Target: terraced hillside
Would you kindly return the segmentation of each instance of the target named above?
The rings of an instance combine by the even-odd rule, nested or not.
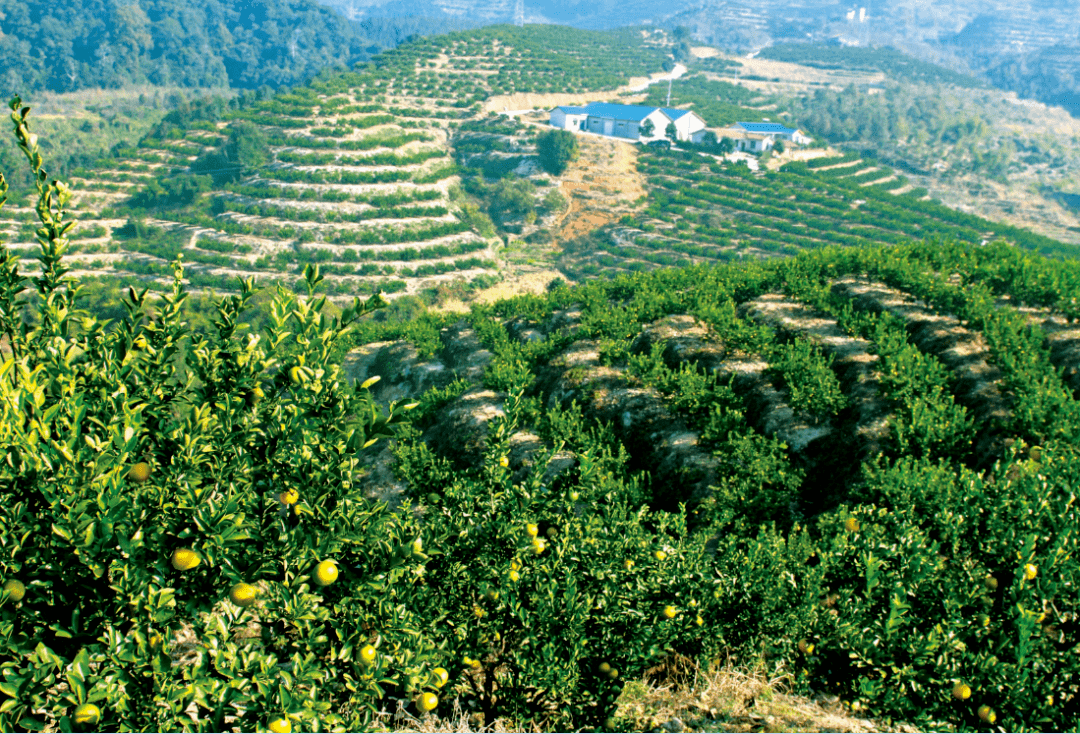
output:
[[[595,33],[568,29],[499,27],[424,39],[388,52],[351,72],[323,76],[307,86],[238,107],[213,102],[169,118],[139,143],[73,178],[81,224],[70,253],[77,275],[134,279],[161,290],[171,278],[170,261],[181,253],[188,266],[185,276],[189,284],[219,292],[236,292],[238,275],[292,287],[305,263],[319,263],[331,296],[418,293],[455,282],[458,289],[490,285],[499,279],[501,242],[489,225],[462,209],[457,162],[468,165],[467,145],[511,146],[518,162],[536,152],[529,144],[535,132],[501,134],[498,121],[478,116],[481,102],[495,95],[526,91],[614,89],[633,76],[659,71],[666,51],[631,32]],[[31,209],[6,211],[6,224],[14,249],[29,256],[36,251]]]
[[[925,237],[949,238],[976,244],[1002,238],[1050,256],[1075,258],[1075,247],[1020,229],[959,212],[929,200],[925,190],[915,189],[891,168],[853,154],[785,164],[779,171],[752,171],[740,162],[700,153],[666,153],[641,150],[636,168],[647,179],[649,202],[638,214],[624,216],[619,224],[602,234],[567,245],[560,266],[576,278],[743,259],[783,257],[828,245],[857,246],[878,243],[898,244]]]
[[[986,730],[988,720],[1007,730],[1074,728],[1080,719],[1080,692],[1075,688],[1077,608],[1073,595],[1080,528],[1075,506],[1075,473],[1079,467],[1080,268],[1025,254],[1012,245],[955,242],[863,248],[825,246],[790,259],[660,270],[475,308],[467,318],[427,316],[392,331],[367,330],[343,364],[351,379],[382,378],[371,394],[381,403],[422,395],[414,429],[370,459],[365,492],[396,505],[407,500],[428,518],[425,532],[454,534],[459,521],[478,541],[460,541],[427,568],[433,579],[450,578],[487,533],[527,518],[553,533],[557,554],[596,553],[598,567],[578,569],[577,584],[626,601],[645,573],[667,573],[632,542],[584,529],[648,506],[686,574],[704,574],[690,586],[674,581],[659,594],[698,614],[700,629],[687,622],[664,650],[633,647],[653,616],[619,600],[594,612],[599,623],[624,631],[605,650],[626,677],[654,674],[676,658],[702,662],[722,649],[744,664],[763,656],[799,691],[837,695],[849,710],[938,730]],[[513,645],[528,637],[508,620],[482,624],[490,637],[467,653],[483,661],[457,691],[498,713],[481,682],[520,658]],[[703,713],[687,726],[711,732],[727,720]],[[448,613],[446,625],[468,625],[464,611]],[[502,630],[504,643],[490,642],[491,630]]]

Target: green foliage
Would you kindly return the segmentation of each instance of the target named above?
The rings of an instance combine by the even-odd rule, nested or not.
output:
[[[187,296],[178,262],[172,289],[156,318],[148,318],[146,291],[129,290],[124,321],[111,332],[78,309],[79,285],[65,275],[68,187],[48,178],[18,97],[11,103],[17,136],[37,180],[42,275],[32,281],[41,298],[36,324],[21,319],[19,297],[28,283],[5,248],[0,269],[0,326],[10,351],[0,370],[0,444],[9,460],[3,467],[0,530],[4,579],[24,579],[25,598],[0,597],[1,637],[5,699],[0,724],[5,730],[42,729],[41,712],[67,729],[74,706],[90,701],[103,710],[101,728],[174,730],[192,726],[187,706],[200,706],[200,728],[222,729],[224,715],[236,716],[236,727],[251,730],[282,714],[303,727],[365,728],[388,689],[405,697],[424,687],[441,656],[407,611],[382,605],[380,598],[423,558],[400,556],[396,549],[416,536],[416,525],[359,496],[352,480],[360,452],[380,438],[392,437],[402,415],[376,413],[365,393],[344,391],[338,367],[325,367],[335,342],[358,318],[386,304],[378,296],[333,318],[322,311],[326,300],[310,297],[321,279],[316,268],[305,269],[308,301],[279,292],[263,339],[244,334],[238,320],[255,293],[249,280],[238,295],[218,301],[214,328],[181,357],[177,348],[192,335],[179,314]],[[194,665],[171,666],[166,652],[183,622],[195,625],[201,657]],[[251,611],[221,604],[235,582],[256,583],[261,601]],[[311,568],[326,558],[337,562],[343,581],[316,590]],[[238,641],[235,629],[258,618],[266,635]],[[173,553],[190,548],[202,561],[182,571]],[[357,650],[370,641],[380,649],[373,666],[362,663]],[[277,497],[296,489],[299,502],[283,505]],[[369,592],[345,591],[345,582],[354,578]]]
[[[758,56],[762,58],[799,64],[816,68],[861,71],[881,71],[893,80],[903,80],[909,83],[948,84],[963,88],[974,88],[985,87],[984,83],[974,78],[910,56],[890,47],[864,47],[826,46],[810,44],[776,44],[763,49]]]
[[[373,19],[361,24],[350,22],[333,10],[313,3],[263,2],[254,11],[247,2],[235,0],[206,0],[194,12],[187,3],[176,0],[144,0],[140,3],[115,6],[102,0],[74,0],[61,4],[32,0],[13,6],[0,22],[0,75],[8,89],[67,91],[89,88],[114,88],[134,84],[178,85],[201,88],[257,88],[263,85],[278,87],[301,83],[325,68],[346,66],[368,59],[370,46],[390,47],[413,35],[458,25],[451,21]]]
[[[578,141],[574,134],[564,130],[546,130],[537,137],[537,151],[540,163],[544,170],[553,175],[561,175],[571,161],[576,160],[578,153]]]

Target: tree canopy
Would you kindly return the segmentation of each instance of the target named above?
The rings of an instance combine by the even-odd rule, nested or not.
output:
[[[578,151],[578,143],[576,137],[571,133],[564,130],[549,130],[539,135],[537,139],[537,148],[539,161],[544,170],[553,175],[560,175],[566,168],[569,163],[577,157]]]
[[[394,46],[410,35],[438,30],[432,22],[414,19],[375,19],[358,24],[310,0],[203,0],[195,4],[184,0],[136,0],[120,3],[109,0],[66,0],[60,4],[51,0],[0,0],[0,78],[5,94],[35,90],[63,92],[87,88],[116,88],[132,84],[143,84],[219,88],[257,88],[264,85],[276,87],[301,83],[325,67],[344,66],[365,60],[382,48]]]

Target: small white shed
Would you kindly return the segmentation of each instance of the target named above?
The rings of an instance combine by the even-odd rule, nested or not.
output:
[[[559,106],[551,110],[549,114],[549,121],[552,126],[569,130],[580,130],[585,129],[585,121],[588,115],[587,110],[583,107],[571,106]]]

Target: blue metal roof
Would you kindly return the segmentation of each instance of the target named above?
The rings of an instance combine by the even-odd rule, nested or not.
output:
[[[691,112],[688,110],[683,110],[667,108],[662,108],[662,110],[668,117],[674,121],[679,119],[685,115]]]
[[[582,114],[586,112],[586,108],[578,106],[559,106],[555,109],[563,110],[562,111],[569,114]]]
[[[777,123],[760,123],[738,122],[735,124],[749,132],[766,134],[766,133],[789,134],[796,132],[796,130]]]
[[[640,122],[659,108],[654,107],[595,102],[585,106],[584,111],[591,116],[603,117]]]

